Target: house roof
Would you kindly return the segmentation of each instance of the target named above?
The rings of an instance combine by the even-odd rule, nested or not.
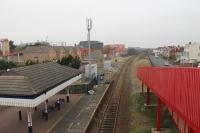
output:
[[[24,53],[48,53],[49,51],[49,50],[53,49],[57,52],[60,52],[62,49],[66,51],[72,51],[70,50],[75,51],[79,50],[78,49],[78,47],[70,46],[29,46],[22,51]]]
[[[30,98],[34,98],[44,93],[61,84],[80,74],[79,70],[75,69],[52,62],[48,63],[39,64],[12,69],[8,72],[5,73],[0,76],[0,97],[15,97]]]
[[[53,49],[52,46],[29,46],[27,47],[21,52],[26,53],[48,53],[49,51],[49,50]]]
[[[56,52],[60,52],[61,50],[65,50],[64,46],[53,46],[53,48],[54,48]]]

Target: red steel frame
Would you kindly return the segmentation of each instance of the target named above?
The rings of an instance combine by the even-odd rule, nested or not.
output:
[[[144,91],[144,85],[142,81],[142,94]]]
[[[150,106],[150,90],[151,89],[147,88],[146,98],[146,102],[147,108],[149,104]]]
[[[137,75],[138,77],[142,82],[144,84],[156,95],[158,96],[159,102],[158,100],[158,105],[160,104],[159,101],[164,103],[167,107],[171,108],[173,112],[175,112],[178,116],[180,118],[184,121],[189,128],[189,133],[200,133],[200,102],[199,98],[200,94],[200,69],[196,68],[190,68],[170,67],[139,67],[137,70]],[[159,106],[158,109],[157,116],[161,116],[161,111],[159,114]],[[158,123],[157,127],[157,131],[160,127]],[[159,123],[160,118],[157,117]]]
[[[157,113],[156,126],[156,131],[161,131],[160,124],[161,118],[162,106],[162,102],[158,97],[158,104],[157,109]]]

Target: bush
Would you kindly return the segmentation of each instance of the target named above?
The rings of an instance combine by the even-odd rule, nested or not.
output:
[[[77,56],[74,57],[71,55],[67,56],[66,56],[62,58],[62,59],[57,61],[58,64],[59,62],[59,64],[71,67],[78,69],[80,67],[81,63],[81,61],[79,57]]]
[[[81,61],[79,57],[77,56],[75,56],[72,61],[72,67],[78,69],[80,67]]]
[[[37,64],[39,64],[37,62],[32,60],[27,60],[29,61],[26,61],[25,65],[26,63],[26,66]]]
[[[8,62],[4,60],[0,60],[0,70],[5,70],[10,69],[18,66],[16,65],[18,64],[16,64],[12,62]]]

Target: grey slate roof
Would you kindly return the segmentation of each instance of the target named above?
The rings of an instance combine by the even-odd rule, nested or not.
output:
[[[27,47],[21,52],[26,53],[47,53],[52,49],[54,48],[51,46],[29,46]]]
[[[149,57],[150,61],[153,66],[164,66],[165,64],[165,60],[160,58],[161,57],[156,57],[152,55],[149,55]]]
[[[0,97],[28,97],[26,98],[32,97],[30,98],[36,97],[41,94],[44,93],[49,90],[76,76],[80,74],[80,71],[66,66],[62,66],[62,65],[56,63],[50,62],[51,63],[46,63],[28,66],[13,69],[12,68],[10,72],[4,73],[4,74],[0,76]]]

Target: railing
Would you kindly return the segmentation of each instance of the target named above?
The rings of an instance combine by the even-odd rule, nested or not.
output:
[[[200,69],[196,68],[189,68],[169,67],[171,68],[165,67],[139,67],[137,70],[137,74],[138,78],[158,96],[165,104],[167,106],[173,110],[185,123],[197,133],[200,133]]]

